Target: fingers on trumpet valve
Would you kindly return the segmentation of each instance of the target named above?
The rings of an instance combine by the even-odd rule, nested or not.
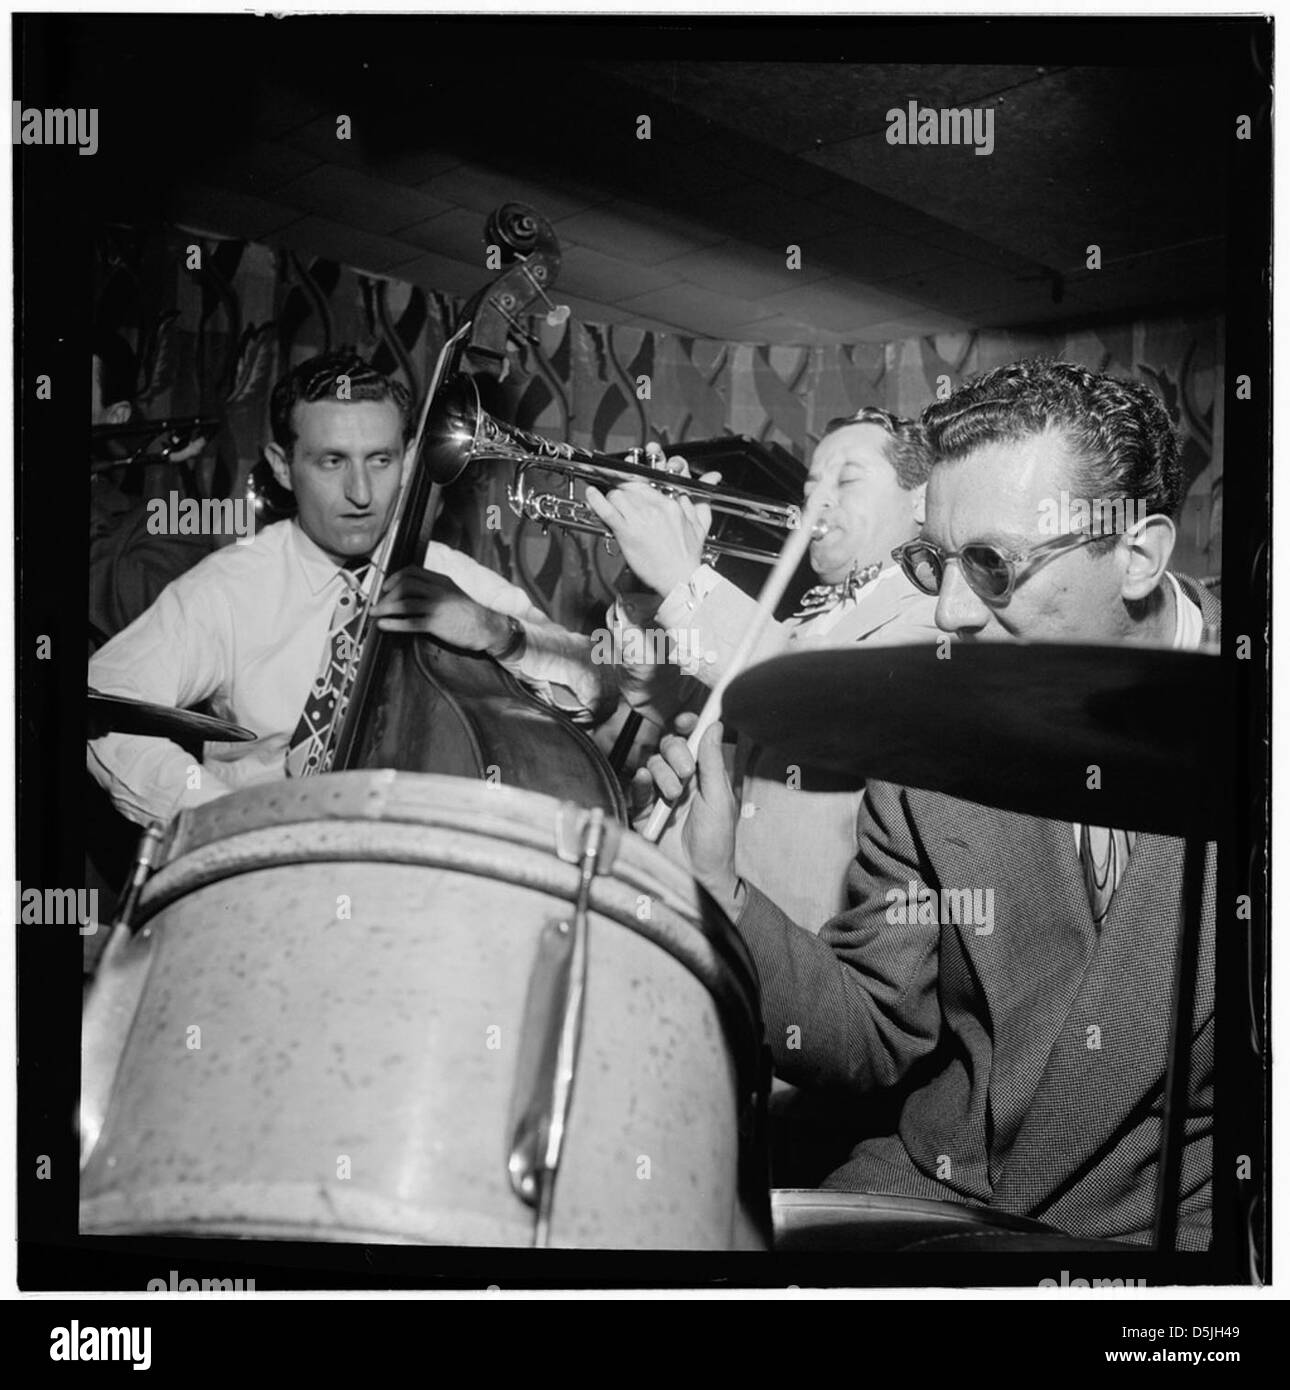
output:
[[[652,469],[685,477],[691,477],[688,462],[680,455],[667,457],[664,448],[656,441],[650,441],[644,448],[644,462]]]

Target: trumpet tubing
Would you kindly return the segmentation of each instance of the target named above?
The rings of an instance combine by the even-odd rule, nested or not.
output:
[[[496,462],[513,464],[515,472],[506,492],[514,514],[540,523],[612,538],[612,534],[576,490],[591,484],[604,492],[629,482],[642,482],[671,497],[686,496],[716,512],[787,532],[801,525],[801,509],[795,504],[783,503],[662,471],[634,461],[620,459],[547,438],[493,418],[480,407],[477,387],[470,377],[462,377],[445,391],[434,433],[435,474],[439,481],[452,481],[472,462]],[[730,539],[709,537],[707,550],[772,564],[779,551]],[[565,494],[534,487],[529,472],[552,473],[562,478]],[[813,528],[813,538],[823,534],[822,523]]]

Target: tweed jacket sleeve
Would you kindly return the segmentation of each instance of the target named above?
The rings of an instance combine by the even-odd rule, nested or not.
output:
[[[755,959],[760,979],[764,1017],[778,1074],[799,1085],[841,1085],[865,1090],[896,1085],[915,1063],[936,1049],[942,1023],[937,991],[939,927],[906,922],[905,901],[921,887],[917,852],[900,788],[870,782],[858,821],[859,848],[849,876],[848,892],[853,906],[826,924],[817,936],[793,922],[772,902],[750,885],[737,925]]]

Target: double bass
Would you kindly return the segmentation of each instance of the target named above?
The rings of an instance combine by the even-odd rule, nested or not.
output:
[[[625,822],[626,810],[622,787],[600,750],[580,728],[535,697],[488,655],[454,649],[433,636],[384,632],[369,618],[360,637],[360,650],[321,771],[337,771],[377,767],[482,779],[602,809],[608,815]],[[525,204],[507,204],[489,216],[486,239],[501,249],[505,270],[467,303],[426,394],[408,473],[390,534],[380,553],[379,578],[422,561],[443,490],[424,436],[436,390],[462,372],[496,373],[505,368],[508,335],[524,332],[521,317],[546,298],[561,263],[558,243],[548,222]]]

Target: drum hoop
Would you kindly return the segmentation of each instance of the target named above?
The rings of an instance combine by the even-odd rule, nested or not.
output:
[[[954,1221],[983,1228],[1026,1234],[1066,1234],[1057,1228],[1034,1219],[991,1207],[883,1192],[861,1192],[838,1189],[774,1188],[770,1193],[772,1210],[799,1213],[826,1212],[872,1213],[876,1215],[898,1215],[903,1212]]]

